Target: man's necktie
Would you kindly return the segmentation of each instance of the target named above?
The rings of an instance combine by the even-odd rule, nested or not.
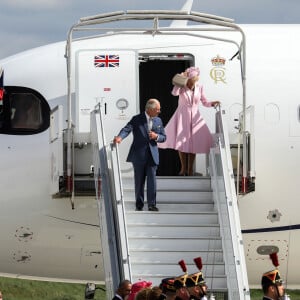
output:
[[[149,131],[153,130],[152,129],[153,124],[153,120],[152,119],[154,118],[149,118],[148,127]]]

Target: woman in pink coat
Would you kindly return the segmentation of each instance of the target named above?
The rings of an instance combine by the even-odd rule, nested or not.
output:
[[[220,101],[208,101],[203,92],[203,87],[198,83],[200,72],[198,68],[194,67],[190,67],[182,74],[188,78],[186,85],[182,87],[175,85],[171,93],[175,96],[179,96],[178,103],[178,107],[166,126],[165,130],[167,137],[167,141],[159,145],[159,148],[169,148],[178,150],[181,165],[181,169],[179,173],[180,176],[189,175],[193,175],[193,166],[195,159],[196,153],[209,153],[209,150],[212,145],[212,136],[199,110],[200,101],[205,107],[212,107],[219,105]]]

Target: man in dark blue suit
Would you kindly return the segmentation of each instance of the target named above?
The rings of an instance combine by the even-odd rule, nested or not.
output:
[[[158,211],[156,204],[156,171],[159,164],[159,153],[157,145],[158,142],[163,142],[166,140],[166,136],[161,118],[157,117],[160,112],[160,102],[156,99],[149,99],[146,104],[145,111],[133,117],[114,139],[114,143],[119,143],[132,132],[133,134],[133,141],[131,145],[127,159],[128,162],[132,162],[134,170],[135,191],[136,203],[136,210],[140,211],[143,210],[144,202],[144,188],[146,177],[147,179],[147,195],[148,211]]]

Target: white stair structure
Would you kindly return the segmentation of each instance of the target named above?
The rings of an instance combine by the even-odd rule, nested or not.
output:
[[[160,210],[158,213],[148,212],[145,204],[145,211],[135,211],[135,203],[131,191],[124,188],[124,194],[126,213],[129,250],[131,261],[132,278],[134,282],[140,279],[150,280],[158,286],[162,278],[176,276],[182,273],[178,263],[182,258],[186,262],[189,274],[198,271],[192,259],[201,256],[204,265],[203,272],[208,285],[215,290],[227,289],[219,222],[217,212],[214,207],[210,178],[192,177],[159,177],[158,181],[157,204]]]
[[[118,149],[113,145],[106,145],[101,118],[101,111],[99,107],[91,114],[92,143],[94,148],[95,176],[96,184],[101,176],[103,199],[98,192],[100,223],[106,279],[107,297],[111,297],[119,281],[123,279],[129,279],[134,282],[140,279],[152,281],[154,285],[158,285],[162,278],[182,275],[178,262],[184,258],[190,274],[198,271],[192,259],[201,256],[203,264],[202,270],[210,291],[218,295],[217,299],[250,299],[246,268],[243,247],[231,159],[224,121],[225,111],[217,111],[216,118],[217,123],[216,146],[210,150],[210,177],[158,177],[157,203],[160,212],[148,212],[146,204],[144,211],[135,211],[135,204],[132,178],[121,178],[118,159]]]

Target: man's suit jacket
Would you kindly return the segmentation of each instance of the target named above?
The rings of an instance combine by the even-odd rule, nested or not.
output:
[[[159,135],[157,141],[149,139],[149,131],[146,117],[145,112],[143,112],[134,116],[120,132],[118,135],[123,139],[127,137],[132,131],[133,135],[133,141],[131,145],[127,159],[127,161],[132,163],[145,161],[147,158],[145,155],[146,151],[150,150],[154,162],[157,166],[159,163],[159,154],[157,146],[157,142],[163,142],[166,140],[166,136],[163,125],[162,120],[158,117],[154,117],[152,120],[152,130]]]

